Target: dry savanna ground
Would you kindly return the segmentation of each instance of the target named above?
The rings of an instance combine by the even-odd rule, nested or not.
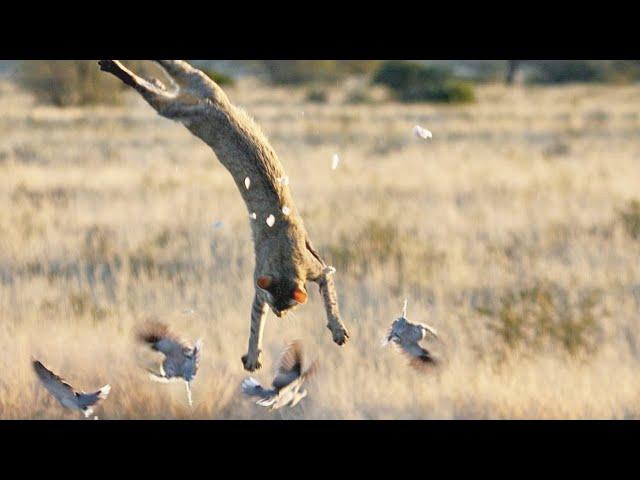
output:
[[[294,409],[268,413],[240,395],[252,295],[253,254],[247,212],[228,174],[210,150],[180,125],[161,118],[131,92],[121,106],[60,109],[36,105],[31,97],[6,80],[0,86],[0,418],[79,418],[62,410],[37,382],[28,362],[34,355],[79,388],[89,389],[111,383],[111,396],[97,409],[101,418],[309,419],[556,418],[634,418],[640,416],[640,212],[631,202],[639,196],[640,136],[640,87],[569,86],[547,88],[480,86],[477,104],[461,106],[381,104],[348,105],[337,94],[324,104],[306,103],[304,92],[269,88],[244,79],[228,95],[255,117],[272,142],[290,176],[292,191],[315,245],[335,267],[342,312],[353,338],[344,348],[333,345],[318,292],[311,286],[309,303],[282,320],[270,315],[265,332],[265,365],[254,377],[268,382],[285,341],[299,338],[322,365],[306,399]],[[134,342],[131,330],[148,315],[164,319],[190,339],[204,339],[203,365],[194,383],[194,409],[186,407],[184,386],[150,383],[143,369],[158,358]],[[407,368],[403,357],[379,346],[386,327],[398,315],[404,295],[409,298],[409,319],[434,325],[445,341],[448,362],[438,375],[421,375]],[[434,139],[424,142],[411,134],[416,123],[432,130]],[[330,170],[334,152],[342,158],[337,170]]]

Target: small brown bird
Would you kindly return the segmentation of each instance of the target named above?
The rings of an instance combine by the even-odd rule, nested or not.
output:
[[[419,344],[419,342],[427,337],[437,339],[438,335],[436,330],[428,325],[419,323],[415,324],[407,321],[407,299],[405,299],[401,316],[393,322],[383,341],[383,345],[387,345],[391,343],[395,344],[400,350],[404,354],[409,358],[410,365],[419,369],[436,366],[440,363],[440,359]]]
[[[189,405],[192,406],[191,384],[198,370],[203,341],[197,340],[193,346],[176,335],[166,324],[153,320],[148,320],[138,331],[138,340],[149,345],[153,350],[161,352],[165,357],[160,367],[160,374],[149,371],[151,380],[165,383],[175,379],[182,379],[185,383]]]
[[[77,410],[82,412],[86,418],[93,414],[93,408],[103,400],[107,398],[111,388],[108,384],[96,391],[91,393],[87,393],[80,391],[76,391],[73,387],[60,377],[45,367],[40,361],[33,359],[32,364],[35,372],[45,389],[64,407],[73,410]]]
[[[251,377],[245,379],[242,383],[242,390],[246,395],[261,397],[255,404],[273,409],[278,409],[285,406],[293,407],[308,395],[307,389],[301,389],[304,382],[310,378],[317,372],[318,362],[314,361],[304,372],[302,371],[303,359],[303,351],[300,341],[294,341],[288,345],[282,355],[277,373],[272,383],[272,389],[264,389],[258,381]]]

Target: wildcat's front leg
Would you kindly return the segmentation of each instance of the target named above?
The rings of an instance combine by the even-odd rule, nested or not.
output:
[[[245,370],[254,371],[261,368],[261,349],[264,326],[268,312],[268,306],[260,294],[256,293],[252,306],[250,334],[249,340],[248,351],[246,355],[242,356],[242,362]]]
[[[341,345],[345,344],[349,338],[349,334],[345,326],[342,322],[340,316],[334,282],[333,281],[332,272],[330,273],[326,270],[315,280],[317,283],[324,302],[328,322],[327,326],[332,333],[333,340],[336,344]]]

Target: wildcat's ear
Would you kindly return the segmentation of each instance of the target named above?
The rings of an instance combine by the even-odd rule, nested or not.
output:
[[[304,304],[307,300],[307,293],[303,290],[298,287],[296,287],[293,293],[293,299],[299,304]]]
[[[261,289],[267,289],[272,285],[273,281],[273,277],[269,275],[263,275],[257,278],[257,284]]]

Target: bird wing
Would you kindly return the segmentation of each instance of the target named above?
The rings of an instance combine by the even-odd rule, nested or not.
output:
[[[417,324],[423,331],[433,336],[434,338],[438,338],[438,334],[436,329],[428,325],[423,323],[418,323],[420,324]]]
[[[289,384],[301,375],[303,357],[303,353],[301,343],[297,340],[292,342],[287,346],[282,355],[277,373],[272,383],[273,387],[278,390]]]
[[[143,342],[151,346],[151,348],[168,356],[176,355],[181,355],[184,349],[190,349],[189,344],[180,338],[164,323],[154,320],[147,320],[140,328],[137,334],[139,341]]]
[[[385,332],[384,336],[381,340],[381,345],[384,347],[388,345],[390,343],[392,339],[393,330],[393,326],[392,324]]]
[[[38,360],[33,360],[32,364],[35,372],[45,388],[57,399],[76,397],[76,393],[72,386],[60,377],[48,369]]]
[[[318,360],[315,360],[305,371],[302,375],[303,379],[305,380],[309,380],[313,378],[316,375],[319,368],[319,364]]]

